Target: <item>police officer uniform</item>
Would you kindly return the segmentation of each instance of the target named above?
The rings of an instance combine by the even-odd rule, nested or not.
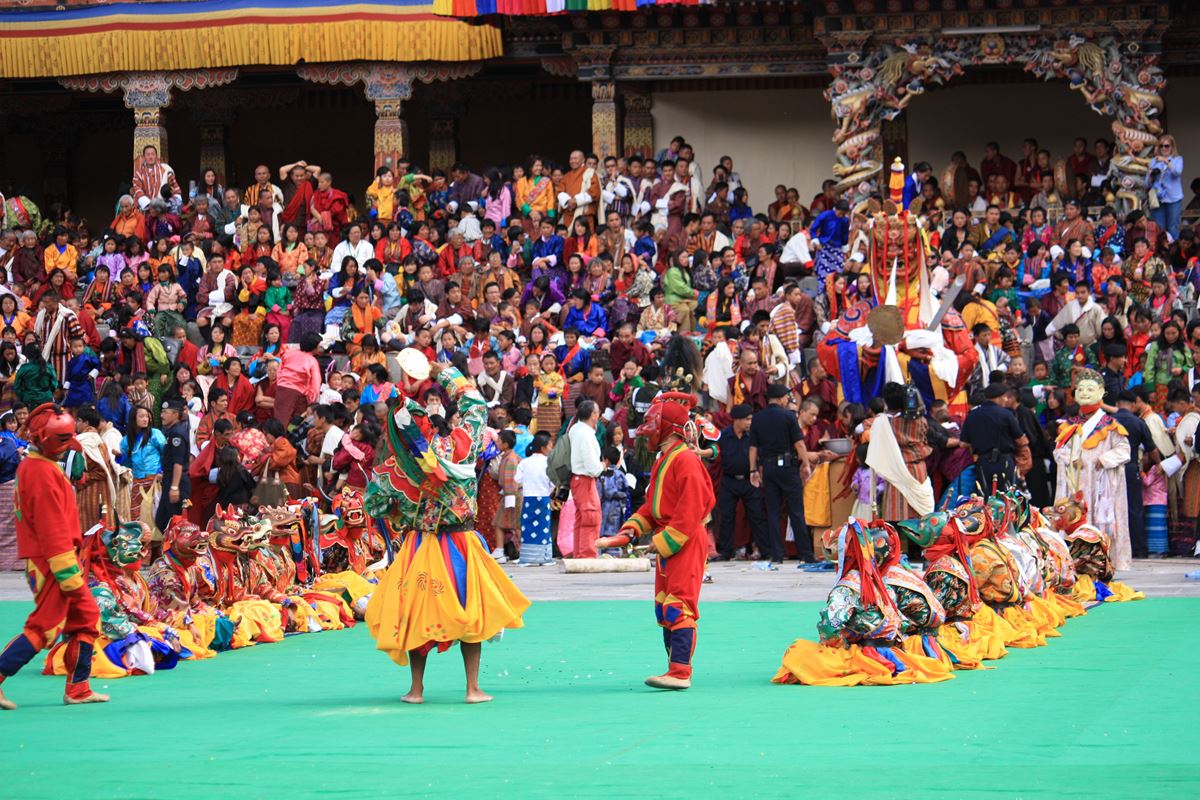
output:
[[[719,560],[729,560],[734,553],[734,534],[738,502],[743,504],[753,539],[761,547],[768,528],[763,504],[762,491],[751,483],[749,454],[751,437],[749,431],[739,437],[731,425],[722,430],[717,446],[720,456],[721,476],[718,494],[718,504],[720,519],[717,546]],[[731,415],[734,420],[748,419],[753,415],[753,408],[748,404],[740,404],[731,409]]]
[[[166,442],[162,455],[162,468],[163,482],[161,498],[155,515],[155,524],[161,532],[165,532],[172,517],[183,513],[183,503],[190,495],[190,481],[188,471],[190,460],[190,430],[185,407],[181,400],[171,400],[163,403],[162,409],[174,410],[185,416],[174,424],[164,429]],[[171,502],[170,493],[174,472],[174,468],[177,464],[183,466],[179,484],[178,502]]]
[[[780,507],[785,501],[800,561],[811,562],[815,559],[803,507],[803,490],[799,475],[800,464],[796,454],[795,444],[804,440],[794,411],[778,405],[771,404],[754,414],[749,436],[751,444],[757,451],[757,466],[761,471],[761,479],[766,511],[767,529],[759,546],[760,556],[780,563],[785,556],[781,535]],[[773,400],[788,396],[790,390],[782,384],[771,384],[767,391],[768,400]]]
[[[986,401],[969,411],[962,426],[961,440],[969,444],[976,458],[976,488],[985,496],[991,493],[994,480],[998,491],[1004,491],[1016,482],[1015,454],[1018,440],[1024,437],[1014,412],[993,402],[1009,390],[1004,383],[993,383],[985,389]]]
[[[1130,460],[1124,465],[1131,550],[1133,558],[1148,558],[1148,546],[1145,527],[1145,512],[1141,474],[1141,462],[1142,454],[1156,449],[1149,427],[1144,420],[1131,410],[1120,408],[1112,415],[1126,431],[1130,452]],[[1136,395],[1128,390],[1118,394],[1120,401],[1131,402],[1136,401]]]

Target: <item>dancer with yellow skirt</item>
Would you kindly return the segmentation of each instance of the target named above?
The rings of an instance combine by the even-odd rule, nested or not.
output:
[[[431,364],[415,348],[402,351],[399,364],[410,378],[420,381],[433,376],[453,401],[445,417],[427,416],[425,409],[411,399],[401,398],[388,410],[386,458],[378,464],[367,494],[367,511],[371,517],[386,519],[391,529],[403,536],[397,554],[367,604],[365,619],[376,646],[400,665],[411,665],[412,686],[402,701],[417,704],[424,702],[423,679],[429,651],[444,652],[456,642],[461,646],[466,676],[466,703],[481,703],[493,699],[479,688],[478,679],[482,642],[498,637],[505,628],[523,627],[521,616],[531,604],[490,556],[487,545],[473,527],[476,510],[477,481],[475,467],[484,436],[488,406],[478,391],[456,368]]]

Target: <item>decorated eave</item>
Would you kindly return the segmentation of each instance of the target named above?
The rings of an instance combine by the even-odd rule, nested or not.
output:
[[[543,16],[574,12],[632,11],[655,6],[688,6],[709,5],[713,0],[434,0],[435,14],[464,18],[493,15],[516,16]]]
[[[0,3],[0,78],[58,77],[113,72],[231,67],[247,65],[293,65],[301,62],[368,61],[456,61],[488,59],[502,55],[501,30],[492,24],[449,18],[436,13],[431,0],[210,0],[99,4],[75,3],[62,10],[35,2],[23,8]]]

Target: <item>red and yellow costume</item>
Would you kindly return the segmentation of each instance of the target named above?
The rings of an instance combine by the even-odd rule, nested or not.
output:
[[[698,600],[706,565],[708,541],[705,527],[715,503],[713,487],[707,471],[699,456],[687,445],[688,432],[695,430],[689,419],[689,409],[695,402],[694,396],[669,391],[656,399],[637,433],[656,449],[664,442],[674,440],[673,444],[659,455],[652,470],[645,502],[623,527],[622,532],[637,536],[649,534],[657,555],[655,586],[655,612],[669,656],[669,669],[665,676],[683,682],[690,681],[698,618]],[[663,688],[686,688],[686,684]],[[647,683],[657,685],[652,677]]]
[[[54,460],[68,449],[78,449],[73,418],[57,406],[49,403],[37,407],[28,418],[29,437],[34,447],[18,467],[14,494],[18,556],[26,558],[26,574],[37,605],[25,623],[23,632],[9,642],[0,655],[0,682],[16,673],[40,651],[52,645],[61,632],[66,643],[64,658],[67,672],[66,703],[108,700],[92,692],[89,681],[99,610],[87,584],[87,564],[80,561],[84,545],[73,488]],[[13,708],[0,693],[0,707]]]

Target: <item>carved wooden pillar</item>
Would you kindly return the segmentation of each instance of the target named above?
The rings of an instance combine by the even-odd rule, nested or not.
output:
[[[134,159],[139,158],[147,147],[153,146],[157,151],[161,160],[165,161],[169,158],[168,151],[168,136],[166,128],[162,124],[161,114],[162,106],[133,106],[135,125],[133,141],[133,149]]]
[[[593,150],[602,161],[610,155],[615,156],[621,153],[617,120],[617,112],[615,100],[616,84],[611,81],[594,81],[591,86],[593,99],[592,116]]]
[[[578,66],[578,75],[581,80],[591,83],[593,101],[592,112],[593,150],[602,160],[608,156],[621,154],[620,131],[618,126],[616,100],[616,85],[612,78],[611,61],[616,48],[609,45],[581,45],[572,49],[571,53]]]
[[[384,166],[393,167],[406,153],[408,144],[407,125],[402,116],[402,102],[411,99],[414,75],[410,69],[391,64],[376,64],[364,74],[363,82],[367,99],[374,102],[376,113],[376,120],[374,128],[374,169]]]
[[[629,156],[636,154],[646,157],[653,157],[653,137],[652,98],[649,89],[623,89],[622,93],[624,117],[623,116],[624,155]]]
[[[398,98],[375,99],[376,118],[374,133],[375,170],[385,166],[392,168],[406,155],[408,146],[408,126],[401,114],[402,99]]]

